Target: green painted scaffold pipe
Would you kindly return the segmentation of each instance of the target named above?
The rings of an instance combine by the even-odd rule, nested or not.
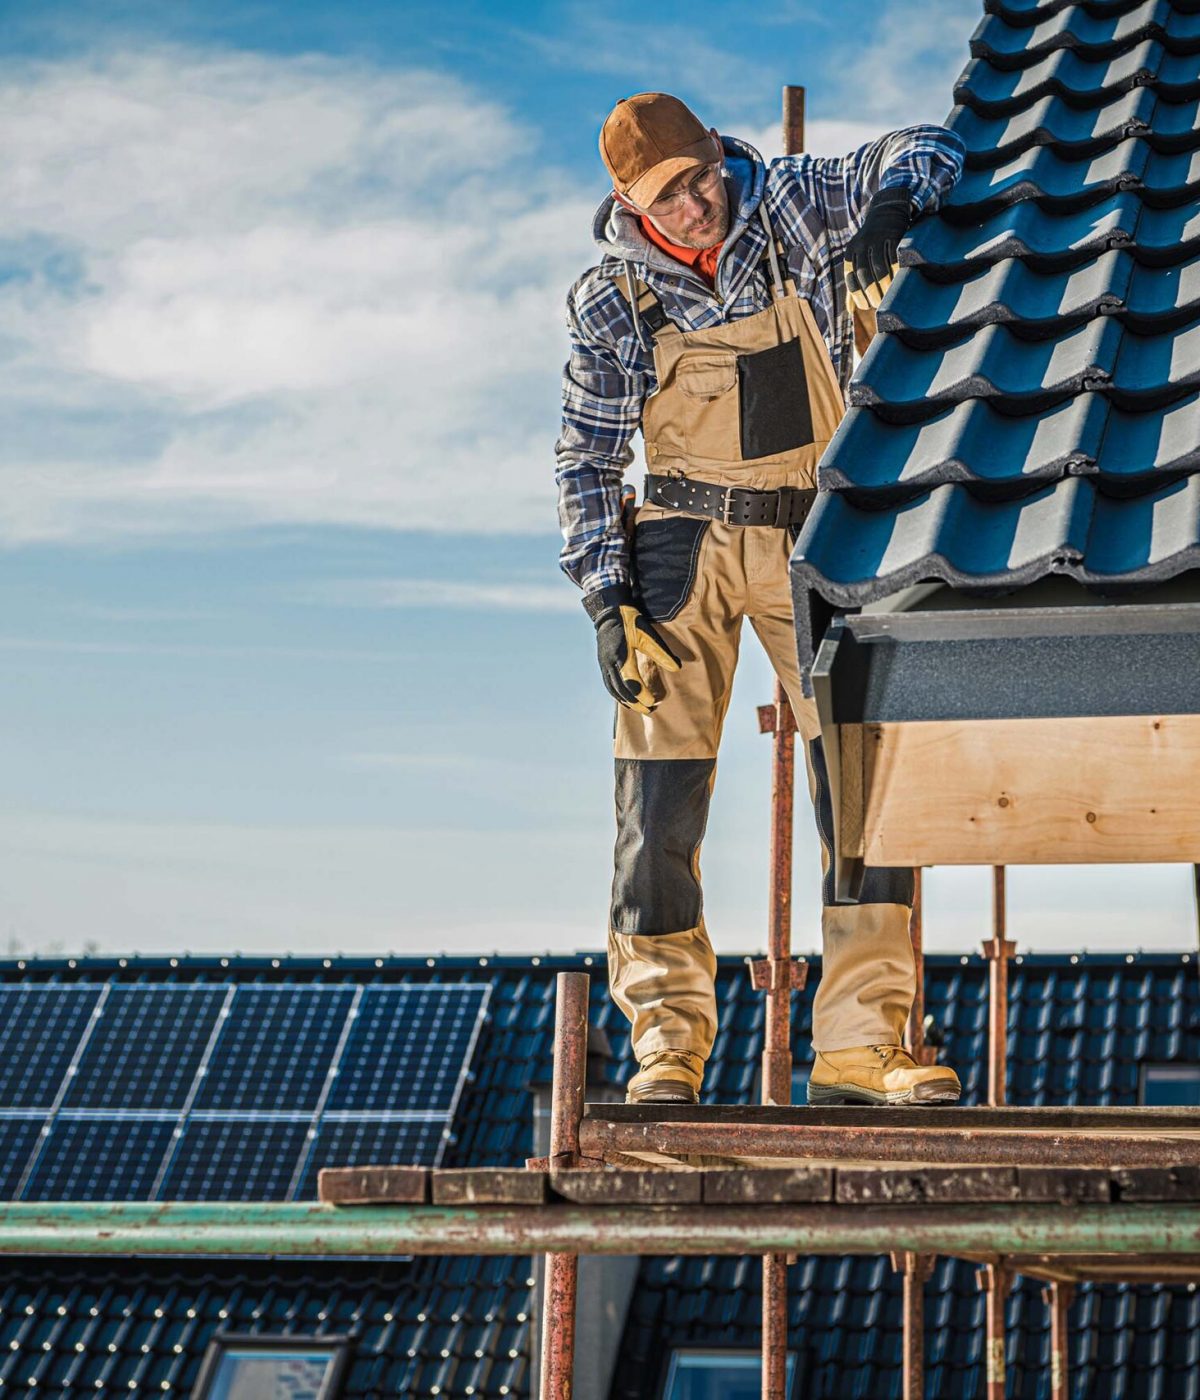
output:
[[[407,1206],[337,1207],[313,1203],[16,1203],[0,1205],[0,1253],[11,1255],[103,1255],[342,1256],[532,1254],[557,1251],[585,1254],[874,1254],[906,1250],[926,1255],[1037,1254],[1200,1255],[1200,1204],[1073,1205],[1027,1204],[849,1207],[832,1205],[512,1206]]]

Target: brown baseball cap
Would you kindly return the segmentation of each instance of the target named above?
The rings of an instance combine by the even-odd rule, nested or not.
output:
[[[683,102],[667,93],[641,93],[618,102],[604,122],[600,135],[600,153],[617,192],[643,208],[648,207],[672,181],[688,170],[722,161],[724,155],[719,143]]]

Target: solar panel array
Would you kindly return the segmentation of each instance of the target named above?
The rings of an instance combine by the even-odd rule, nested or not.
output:
[[[317,1172],[324,1166],[381,1163],[439,1165],[492,988],[464,983],[402,986],[28,985],[0,987],[0,1197],[18,1200],[296,1200],[316,1197]]]

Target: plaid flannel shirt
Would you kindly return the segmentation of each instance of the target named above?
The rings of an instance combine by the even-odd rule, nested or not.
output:
[[[771,290],[763,262],[766,234],[756,210],[764,198],[772,228],[786,250],[789,274],[811,306],[844,392],[852,370],[853,324],[847,305],[842,263],[846,247],[860,225],[871,197],[882,188],[907,188],[917,212],[933,209],[962,172],[964,148],[958,136],[938,126],[913,126],[869,143],[843,158],[783,157],[766,164],[752,146],[723,136],[732,223],[718,262],[715,289],[710,289],[695,272],[648,242],[633,215],[609,196],[597,211],[593,231],[604,258],[575,283],[568,294],[567,318],[571,347],[563,378],[561,432],[556,446],[563,570],[588,594],[629,581],[628,547],[620,516],[620,486],[633,457],[631,439],[641,424],[642,404],[656,390],[651,337],[643,326],[637,336],[626,297],[612,279],[628,267],[657,294],[669,319],[683,331],[701,329],[754,314],[769,306]]]

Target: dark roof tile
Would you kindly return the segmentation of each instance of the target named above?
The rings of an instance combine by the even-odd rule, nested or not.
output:
[[[1084,58],[1069,50],[1055,50],[1030,67],[1003,71],[982,58],[971,58],[954,89],[954,102],[970,106],[983,115],[999,116],[1021,111],[1038,99],[1050,95],[1080,106],[1096,106],[1134,88],[1154,81],[1164,58],[1163,46],[1149,39],[1114,57],[1095,60]],[[1183,79],[1185,59],[1175,71],[1177,81],[1167,83],[1182,96],[1187,86]]]
[[[1030,106],[1007,115],[983,116],[968,106],[957,105],[945,124],[962,138],[968,149],[968,164],[973,168],[992,166],[1011,159],[1032,146],[1047,146],[1063,157],[1077,159],[1097,153],[1130,136],[1148,134],[1157,97],[1148,87],[1135,87],[1106,106],[1094,108],[1073,108],[1048,94]],[[1182,141],[1185,117],[1192,109],[1189,104],[1177,104],[1177,119],[1170,134]]]
[[[1003,165],[991,168],[967,170],[942,204],[947,221],[972,222],[990,217],[997,211],[1018,201],[1035,200],[1045,209],[1066,211],[1084,208],[1122,189],[1140,189],[1148,181],[1147,169],[1153,151],[1145,141],[1131,138],[1097,155],[1077,160],[1064,159],[1047,146],[1034,146]]]
[[[1077,322],[1122,309],[1134,270],[1133,260],[1125,251],[1109,250],[1072,269],[1058,272],[1038,271],[1015,257],[988,266],[961,282],[939,282],[915,268],[906,271],[878,315],[879,330],[897,334],[906,344],[922,347],[946,345],[983,326],[996,323],[1018,323],[1029,334],[1045,333],[1061,322]],[[1157,272],[1144,278],[1140,314],[1157,319],[1180,278]],[[1190,279],[1184,293],[1200,301],[1200,287],[1193,288]]]
[[[343,1391],[348,1400],[390,1394],[497,1397],[528,1393],[532,1291],[528,1259],[421,1258],[410,1261],[112,1260],[14,1259],[0,1266],[0,1380],[57,1394],[159,1393],[187,1393],[216,1331],[352,1335],[355,1348]],[[1010,973],[1010,1097],[1018,1103],[1137,1103],[1140,1061],[1200,1060],[1200,983],[1193,962],[1171,957],[1025,958]],[[529,1081],[546,1076],[553,1023],[553,975],[559,966],[584,967],[581,959],[479,969],[421,959],[389,969],[391,979],[412,982],[479,980],[492,986],[490,1009],[473,1062],[475,1080],[456,1117],[458,1163],[518,1162],[532,1149]],[[899,1279],[882,1258],[801,1258],[789,1273],[790,1342],[798,1362],[797,1392],[810,1400],[874,1399],[899,1393],[901,1325]],[[757,1258],[649,1258],[641,1261],[612,1394],[622,1400],[654,1395],[675,1346],[757,1348],[760,1339],[761,1275]],[[1200,1297],[1180,1289],[1082,1288],[1072,1316],[1072,1359],[1081,1389],[1100,1400],[1157,1395],[1199,1400]],[[971,1395],[984,1383],[982,1304],[971,1266],[942,1259],[927,1289],[927,1365],[931,1395]],[[969,1104],[983,1097],[987,1025],[986,965],[975,956],[927,960],[927,1010],[946,1041],[941,1058],[960,1069]],[[762,1046],[762,1002],[740,961],[722,959],[718,976],[721,1028],[706,1097],[749,1103]],[[1042,1396],[1048,1356],[1047,1318],[1035,1284],[1022,1283],[1009,1306],[1011,1393],[1022,1400]],[[600,974],[594,979],[590,1019],[609,1030],[618,1056],[613,1076],[628,1074],[627,1036]],[[804,1065],[816,976],[794,1000],[794,1052]],[[70,977],[103,981],[107,974],[82,962]],[[227,983],[244,974],[220,970],[207,979]],[[372,974],[340,974],[344,984]],[[323,975],[296,971],[297,982]]]
[[[1014,26],[1031,26],[1078,4],[1080,0],[983,0],[983,9],[987,15],[998,15]],[[1144,0],[1087,0],[1087,10],[1093,15],[1120,15],[1139,8]],[[1173,0],[1175,8],[1182,13],[1194,13],[1200,10],[1200,0]]]
[[[990,325],[949,348],[925,351],[908,347],[896,336],[876,336],[849,391],[850,403],[870,406],[889,422],[906,423],[930,417],[942,405],[977,397],[1003,399],[1013,413],[1049,408],[1066,397],[1106,384],[1114,374],[1122,339],[1121,327],[1112,317],[1101,317],[1066,332],[1056,340],[1024,341],[1004,325]],[[1144,390],[1155,359],[1150,349],[1131,361],[1127,382]]]
[[[1001,591],[1063,572],[1098,590],[1140,586],[1200,567],[1197,515],[1200,384],[1200,0],[1065,4],[1052,0],[989,0],[956,91],[951,123],[967,147],[965,174],[937,212],[919,222],[901,248],[901,269],[878,314],[879,331],[850,385],[851,410],[819,466],[820,485],[847,498],[818,502],[793,555],[802,656],[807,659],[808,627],[826,615],[806,597],[806,589],[843,608],[925,579]]]
[[[1131,45],[1147,39],[1160,40],[1171,52],[1188,53],[1200,52],[1200,17],[1175,11],[1168,0],[1143,0],[1130,8],[1095,14],[1083,5],[1067,7],[1023,26],[1010,25],[1002,15],[986,15],[970,41],[970,51],[974,57],[985,57],[998,68],[1026,68],[1053,51],[1068,50],[1095,60],[1123,52]]]
[[[999,414],[983,399],[969,399],[924,422],[899,426],[886,424],[869,409],[850,409],[822,461],[819,485],[828,490],[868,490],[882,500],[949,482],[1014,483],[1022,490],[1025,483],[1093,470],[1110,410],[1102,396],[1094,393],[1071,398],[1043,413],[1021,417]],[[1173,439],[1180,444],[1188,437],[1186,424],[1178,424]]]
[[[1155,411],[1140,413],[1111,408],[1097,465],[1099,472],[1116,477],[1168,472],[1200,470],[1200,395],[1193,395]]]
[[[1080,211],[1050,211],[1029,200],[1000,210],[978,225],[960,226],[941,219],[922,220],[900,248],[901,265],[923,266],[942,276],[962,275],[974,268],[1012,257],[1022,257],[1033,267],[1044,270],[1068,268],[1106,249],[1133,245],[1136,232],[1140,246],[1143,242],[1138,224],[1144,210],[1136,194],[1124,190]],[[1162,210],[1159,237],[1162,248],[1178,248],[1181,236],[1200,241],[1200,213],[1188,221],[1184,210]]]
[[[839,607],[873,601],[918,582],[937,578],[963,589],[1013,589],[1050,574],[1064,574],[1088,585],[1111,588],[1159,581],[1200,566],[1200,476],[1192,476],[1134,497],[1108,496],[1089,478],[1071,476],[1014,501],[982,501],[962,486],[946,484],[898,506],[864,511],[836,492],[820,497],[814,512],[821,520],[801,537],[793,557],[793,576]]]

